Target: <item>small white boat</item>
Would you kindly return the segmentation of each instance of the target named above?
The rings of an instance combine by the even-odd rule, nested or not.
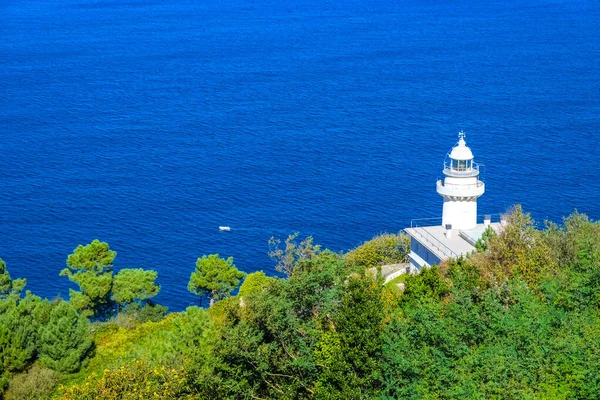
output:
[[[222,231],[231,231],[231,227],[227,226],[219,226],[219,230]]]

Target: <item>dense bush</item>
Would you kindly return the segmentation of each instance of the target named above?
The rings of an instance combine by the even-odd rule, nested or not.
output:
[[[163,315],[165,310],[152,304],[149,297],[155,294],[154,274],[126,273],[112,297],[125,305],[115,317],[90,323],[70,302],[48,302],[30,294],[20,298],[21,283],[13,285],[5,269],[1,273],[5,288],[0,304],[0,382],[11,398],[42,398],[52,391],[58,378],[62,384],[55,398],[70,399],[196,398],[207,399],[428,399],[555,399],[596,398],[600,392],[600,234],[600,225],[577,213],[564,220],[564,225],[548,224],[543,231],[517,206],[508,217],[508,224],[497,235],[489,234],[477,253],[433,267],[404,279],[404,292],[387,290],[369,268],[390,262],[404,262],[408,248],[405,236],[382,235],[343,256],[320,248],[309,238],[298,243],[295,235],[290,236],[281,250],[275,240],[271,252],[286,278],[268,277],[260,271],[247,276],[238,296],[226,296],[236,282],[217,286],[213,308],[191,307],[181,313]],[[218,264],[213,277],[232,272],[232,261],[212,258]],[[77,265],[89,266],[84,256],[85,248]]]
[[[14,294],[5,299],[0,301],[0,392],[6,388],[12,374],[23,371],[34,362],[40,351],[40,330],[48,323],[54,304],[35,296],[28,292],[24,298]]]
[[[187,392],[184,373],[181,369],[168,369],[164,367],[154,368],[141,361],[136,361],[112,370],[104,370],[101,378],[93,372],[84,382],[68,387],[60,387],[62,400],[87,400],[100,399],[104,400],[175,399],[193,399]]]
[[[409,236],[403,233],[397,234],[382,234],[362,244],[345,255],[349,263],[361,266],[368,268],[377,267],[387,264],[402,263],[408,262],[408,255],[410,251],[410,241]]]
[[[68,302],[61,302],[51,312],[49,321],[45,325],[40,328],[39,350],[42,363],[52,369],[61,372],[76,372],[86,363],[92,349],[93,344],[88,335],[88,329],[89,321],[81,314]]]
[[[266,289],[275,279],[271,277],[266,276],[264,272],[258,271],[247,275],[244,280],[239,290],[239,296],[246,296]]]
[[[41,366],[35,363],[29,371],[14,376],[10,383],[9,388],[6,394],[6,400],[45,400],[51,397],[58,384],[58,374],[52,370]]]
[[[0,258],[0,299],[4,299],[12,295],[18,295],[24,288],[26,284],[26,279],[17,279],[13,280],[10,275],[6,267],[6,263]]]

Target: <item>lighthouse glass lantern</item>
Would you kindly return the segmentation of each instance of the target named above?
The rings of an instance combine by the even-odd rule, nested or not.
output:
[[[479,178],[479,167],[474,161],[474,157],[470,148],[466,145],[465,138],[465,133],[461,131],[459,134],[459,140],[457,144],[448,155],[443,170],[444,178],[437,181],[437,191],[443,198],[442,226],[465,230],[475,228],[477,224],[477,198],[484,194],[485,189],[485,185]]]

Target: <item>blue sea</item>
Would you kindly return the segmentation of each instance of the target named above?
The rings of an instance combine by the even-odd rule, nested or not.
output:
[[[187,283],[198,256],[214,253],[233,257],[240,270],[276,273],[268,254],[268,239],[298,232],[335,251],[348,250],[382,232],[399,232],[415,218],[441,217],[442,199],[434,190],[446,155],[463,129],[477,160],[485,165],[486,194],[479,199],[479,213],[498,213],[519,202],[537,220],[559,221],[575,209],[600,219],[600,3],[595,1],[559,0],[490,1],[270,0],[172,1],[124,0],[5,0],[0,3],[0,253],[13,277],[27,277],[29,290],[46,298],[67,297],[71,282],[58,274],[73,249],[98,237],[118,252],[114,267],[157,269],[162,290],[156,300],[176,312],[199,301],[187,291]],[[219,225],[231,226],[231,232],[219,232]]]

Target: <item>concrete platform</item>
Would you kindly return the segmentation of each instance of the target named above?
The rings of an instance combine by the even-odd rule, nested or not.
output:
[[[449,238],[446,234],[446,229],[440,225],[420,227],[406,228],[405,231],[411,238],[411,263],[414,267],[419,269],[424,266],[430,266],[434,263],[438,263],[445,259],[454,258],[458,258],[476,250],[475,245],[476,241],[481,237],[486,228],[485,224],[478,224],[475,228],[466,230],[452,229]],[[502,224],[498,222],[489,224],[498,233]]]

